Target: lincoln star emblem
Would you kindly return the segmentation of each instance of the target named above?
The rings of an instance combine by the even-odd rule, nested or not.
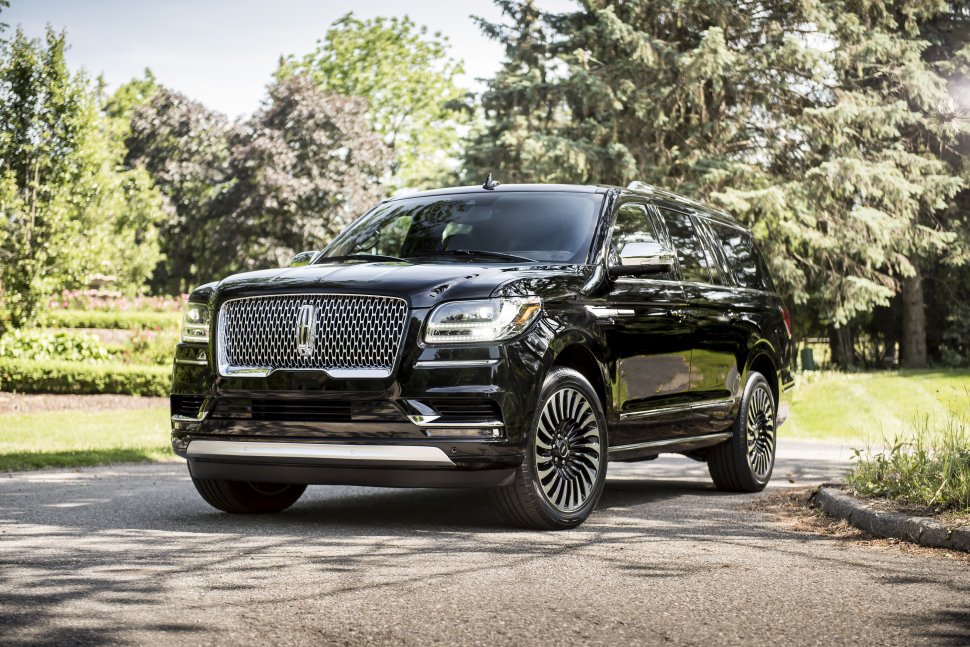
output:
[[[317,321],[316,308],[312,305],[307,304],[300,307],[298,312],[296,326],[296,339],[297,351],[301,357],[309,357],[313,354],[315,345]]]

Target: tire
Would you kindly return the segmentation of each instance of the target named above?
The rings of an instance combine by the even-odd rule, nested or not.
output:
[[[587,519],[599,501],[606,479],[608,441],[606,420],[599,398],[587,379],[575,370],[555,366],[545,378],[529,430],[525,456],[510,485],[492,490],[493,501],[510,521],[525,528],[545,530],[573,529]]]
[[[215,508],[230,513],[258,514],[263,513],[277,513],[291,506],[300,498],[307,486],[302,484],[250,483],[251,482],[193,478],[192,480],[197,490],[204,500]]]
[[[775,459],[777,420],[777,407],[771,390],[764,376],[756,372],[751,372],[744,390],[738,415],[732,428],[732,438],[727,442],[708,449],[707,460],[710,474],[716,486],[722,490],[736,492],[757,492],[763,490],[770,479]]]

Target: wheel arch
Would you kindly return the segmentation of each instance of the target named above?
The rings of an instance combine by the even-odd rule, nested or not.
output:
[[[546,373],[554,367],[561,367],[570,368],[577,371],[589,381],[597,395],[608,419],[612,411],[613,405],[608,388],[609,382],[604,364],[598,357],[594,341],[580,334],[565,336],[551,346],[545,369]]]
[[[747,383],[747,379],[752,371],[762,374],[768,382],[770,388],[775,402],[775,406],[778,406],[780,392],[779,387],[779,374],[777,366],[768,348],[763,347],[757,349],[750,354],[745,374],[745,384]]]

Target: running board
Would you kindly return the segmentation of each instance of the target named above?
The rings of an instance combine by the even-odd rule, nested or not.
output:
[[[616,455],[623,453],[647,453],[651,451],[661,452],[682,451],[714,445],[731,438],[733,432],[728,431],[698,436],[667,439],[610,447],[609,452],[609,459],[614,459]]]

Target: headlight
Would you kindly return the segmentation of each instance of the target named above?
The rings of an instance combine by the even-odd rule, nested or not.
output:
[[[473,301],[462,301],[442,304],[434,309],[429,318],[424,338],[426,343],[462,343],[500,341],[516,336],[527,328],[541,312],[541,299],[537,297],[525,297],[521,298],[503,298]]]
[[[205,304],[195,303],[190,302],[186,308],[183,320],[182,332],[181,336],[183,341],[207,343],[209,340],[209,326],[210,322],[209,309]]]

